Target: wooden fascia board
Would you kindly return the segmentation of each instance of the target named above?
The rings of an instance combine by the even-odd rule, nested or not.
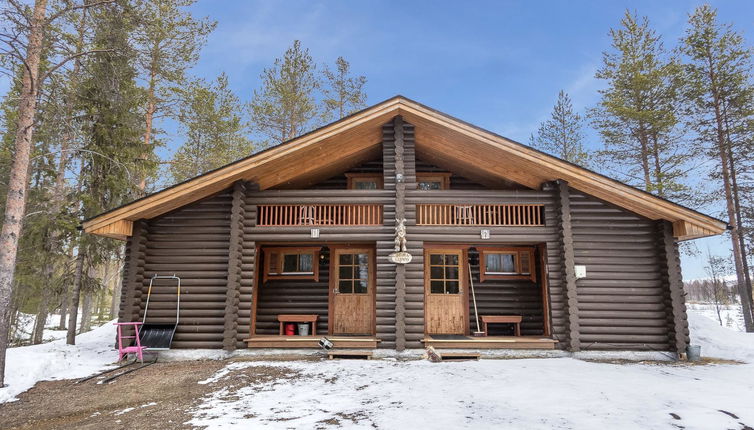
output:
[[[469,136],[485,144],[505,151],[514,156],[547,168],[558,178],[566,179],[575,188],[653,219],[667,219],[671,221],[684,220],[710,231],[711,235],[723,233],[727,225],[723,222],[667,201],[647,195],[631,187],[611,179],[561,161],[556,158],[529,149],[522,145],[484,131],[404,99],[398,111],[409,119],[413,115],[441,123],[453,131]],[[639,204],[625,205],[617,196]]]
[[[400,103],[400,99],[394,98],[365,111],[361,114],[316,131],[237,163],[232,164],[169,189],[157,193],[113,211],[91,219],[83,223],[84,232],[92,233],[99,228],[121,219],[132,220],[152,217],[194,202],[230,186],[235,181],[243,178],[248,175],[248,171],[256,167],[282,157],[290,153],[318,143],[337,134],[395,111]]]
[[[395,97],[352,117],[323,128],[277,147],[153,195],[87,221],[83,223],[84,232],[105,235],[100,229],[121,220],[132,221],[142,218],[150,218],[196,201],[227,188],[237,180],[247,178],[252,169],[301,149],[314,145],[340,133],[375,119],[392,114],[402,114],[408,117],[417,116],[436,123],[491,147],[498,149],[529,164],[537,165],[550,172],[553,179],[566,179],[572,187],[623,207],[652,219],[667,219],[671,221],[686,221],[710,235],[722,233],[726,227],[725,223],[658,198],[654,198],[612,179],[587,171],[475,127],[401,97]]]

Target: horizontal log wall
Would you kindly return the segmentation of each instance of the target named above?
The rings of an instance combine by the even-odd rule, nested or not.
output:
[[[516,280],[488,279],[484,282],[479,282],[480,268],[481,262],[479,258],[479,252],[475,249],[471,249],[468,254],[474,283],[478,313],[480,317],[479,323],[482,327],[481,315],[522,315],[521,335],[541,336],[544,331],[544,314],[541,290],[541,280],[537,275],[537,283],[530,280]],[[476,319],[474,314],[473,301],[470,293],[469,310],[468,314],[470,318],[469,325],[471,333],[476,330]],[[499,327],[490,327],[490,334],[494,334]],[[536,255],[536,270],[540,268],[539,259]]]
[[[474,204],[488,203],[493,204],[544,204],[544,225],[531,227],[480,227],[458,226],[412,226],[407,229],[410,242],[414,240],[421,244],[414,258],[418,261],[423,261],[423,252],[422,248],[424,243],[477,244],[486,246],[505,245],[545,244],[547,251],[546,271],[548,278],[551,328],[553,337],[561,341],[565,340],[566,323],[564,286],[562,280],[561,249],[559,231],[559,221],[555,199],[555,190],[551,188],[542,191],[524,190],[479,190],[469,193],[461,190],[439,191],[424,191],[414,190],[407,193],[407,202],[414,205],[425,203],[449,203],[462,201]],[[421,325],[423,330],[423,267],[420,262],[418,272],[413,275],[416,280],[414,287],[415,300],[421,300],[421,306],[417,306],[422,313]],[[482,241],[479,234],[482,228],[490,230],[490,239]],[[556,347],[565,348],[565,342],[560,342]],[[419,320],[414,320],[413,324],[418,325]]]
[[[396,210],[396,125],[391,122],[383,128],[383,161],[368,162],[351,171],[362,172],[383,171],[384,190],[345,190],[344,174],[308,190],[258,190],[247,184],[241,213],[240,278],[237,294],[228,295],[228,275],[240,273],[234,267],[229,273],[231,199],[230,190],[149,221],[137,223],[127,245],[124,291],[120,313],[121,320],[138,320],[142,314],[150,275],[175,273],[183,279],[181,322],[173,346],[179,348],[222,348],[227,303],[239,303],[235,325],[236,347],[244,347],[251,328],[251,310],[260,244],[301,243],[324,245],[331,243],[374,244],[377,250],[376,323],[381,348],[421,348],[424,335],[424,307],[423,252],[426,243],[488,244],[545,244],[551,331],[560,348],[568,347],[567,332],[569,328],[557,187],[546,183],[542,190],[487,190],[470,181],[459,183],[444,191],[416,191],[416,170],[439,171],[415,161],[414,126],[401,123],[405,195],[401,209],[407,221],[407,247],[414,260],[400,269],[406,287],[396,290],[398,272],[387,256],[393,251]],[[672,295],[672,285],[679,277],[676,243],[669,243],[658,224],[573,190],[569,199],[572,218],[574,263],[587,265],[587,278],[576,281],[578,334],[581,349],[674,349],[687,343],[687,329],[682,307],[682,296]],[[483,227],[490,230],[491,238],[482,242],[478,226],[416,226],[416,204],[461,204],[542,204],[544,208],[544,226]],[[321,204],[381,204],[384,222],[379,226],[320,226],[320,238],[311,238],[309,226],[257,227],[258,205]],[[167,286],[157,288],[150,309],[150,321],[174,321],[174,290]],[[535,333],[541,323],[533,317],[524,333]],[[320,283],[325,296],[328,271],[324,269]],[[482,296],[487,309],[501,301]],[[267,320],[259,329],[267,333],[272,329]],[[501,286],[495,286],[495,297],[502,297]],[[320,330],[326,330],[326,317],[322,317]],[[272,297],[262,296],[260,302]]]
[[[224,327],[230,241],[231,193],[227,191],[149,221],[149,232],[146,247],[146,260],[144,266],[144,277],[141,287],[141,295],[146,295],[150,277],[156,273],[163,275],[175,274],[181,278],[181,316],[172,347],[177,348],[222,348]],[[152,294],[148,314],[148,321],[166,323],[175,322],[176,291],[174,281],[160,281]],[[144,309],[144,299],[140,303],[142,316]]]
[[[571,208],[573,228],[575,264],[586,266],[587,277],[577,280],[579,335],[582,350],[607,349],[672,350],[669,339],[668,306],[668,288],[663,283],[663,266],[658,241],[658,234],[655,222],[603,202],[597,199],[571,189]]]
[[[321,334],[327,333],[328,327],[329,273],[330,253],[328,248],[323,248],[319,265],[319,280],[270,280],[260,285],[257,298],[257,308],[256,335],[277,335],[279,331],[279,323],[276,318],[278,314],[318,314],[317,332]],[[264,267],[263,259],[263,255],[260,259],[260,267]]]

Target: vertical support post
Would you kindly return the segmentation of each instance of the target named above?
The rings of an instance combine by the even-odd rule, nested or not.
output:
[[[566,181],[560,180],[557,183],[557,187],[559,199],[561,244],[562,244],[563,271],[565,275],[565,282],[567,302],[567,317],[568,321],[566,329],[569,340],[569,349],[574,352],[580,350],[580,338],[579,313],[576,278],[575,271],[575,261],[573,241],[572,220],[570,204],[570,190]]]
[[[241,271],[243,239],[244,202],[246,190],[245,184],[241,181],[234,183],[232,195],[228,267],[223,338],[223,349],[230,351],[235,350],[237,339],[239,301],[241,278]]]
[[[674,346],[678,355],[684,354],[688,343],[688,326],[680,263],[680,258],[676,241],[673,235],[673,228],[671,223],[667,221],[660,221],[662,224],[661,229],[663,248],[665,263],[663,269],[666,271],[668,287],[670,291],[670,301],[673,324],[671,338],[671,342]]]
[[[395,202],[395,214],[397,219],[403,219],[405,216],[405,179],[404,156],[404,139],[403,120],[401,116],[396,116],[393,122],[394,127],[395,149],[395,171],[396,177],[403,177],[402,181],[396,181]],[[396,351],[402,351],[405,349],[406,337],[405,314],[406,287],[405,280],[406,267],[402,264],[396,264],[396,300],[395,304],[396,332]]]

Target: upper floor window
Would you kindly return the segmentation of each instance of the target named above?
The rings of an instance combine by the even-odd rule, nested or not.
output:
[[[382,175],[370,173],[346,173],[347,183],[347,188],[350,189],[360,190],[381,189],[383,188],[383,184]]]
[[[480,248],[480,279],[483,283],[486,279],[530,279],[532,282],[536,280],[534,265],[534,255],[533,248]]]
[[[451,173],[443,172],[416,172],[417,185],[417,189],[422,190],[442,190],[449,189]]]
[[[309,247],[304,248],[264,248],[264,255],[265,262],[264,267],[264,280],[273,279],[311,279],[318,280],[319,268],[319,248]]]

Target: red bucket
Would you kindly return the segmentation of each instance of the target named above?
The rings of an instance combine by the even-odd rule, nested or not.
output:
[[[295,334],[295,324],[293,323],[286,323],[285,326],[285,330],[284,332],[286,336],[291,336]]]

